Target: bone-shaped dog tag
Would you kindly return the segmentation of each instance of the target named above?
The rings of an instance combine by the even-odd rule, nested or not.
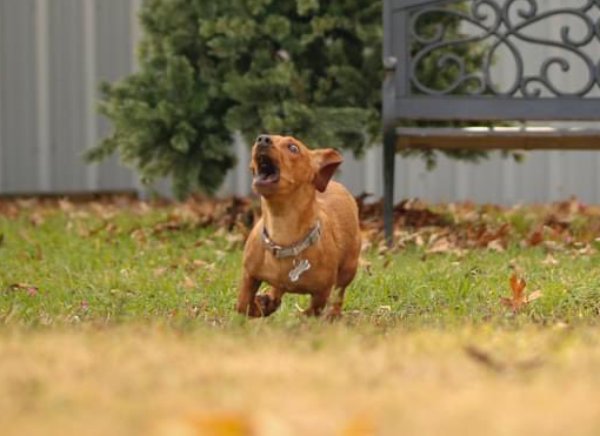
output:
[[[294,261],[295,266],[294,267],[289,273],[288,275],[290,279],[291,282],[297,282],[302,274],[307,271],[311,268],[311,265],[309,261],[305,259],[304,259],[297,263]]]

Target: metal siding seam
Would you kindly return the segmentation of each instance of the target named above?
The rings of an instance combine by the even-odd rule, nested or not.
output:
[[[249,186],[250,176],[248,168],[248,163],[250,160],[250,155],[249,148],[246,143],[240,132],[237,132],[233,135],[234,147],[238,161],[234,171],[235,171],[236,187],[236,195],[243,196],[248,194],[250,190],[250,184]]]
[[[596,153],[595,156],[595,168],[594,175],[595,181],[594,179],[595,185],[595,196],[594,200],[596,204],[600,204],[600,153]]]
[[[566,161],[564,160],[561,151],[548,151],[548,170],[547,191],[545,194],[547,201],[552,201],[559,198],[562,194],[562,190],[563,186],[562,181],[562,167],[565,166]]]
[[[131,73],[136,73],[139,69],[139,65],[137,57],[137,47],[142,35],[142,30],[139,21],[138,14],[141,8],[142,3],[141,0],[128,0],[130,7],[129,11],[130,15],[130,39],[129,41],[131,49]],[[132,170],[131,172],[132,176],[133,187],[138,191],[138,195],[145,197],[146,195],[146,189],[136,171]]]
[[[84,97],[85,107],[85,144],[86,150],[95,146],[97,139],[97,129],[95,108],[96,94],[96,33],[95,12],[94,8],[95,4],[95,0],[84,0],[83,7],[83,27],[84,49],[84,83],[85,93]],[[98,189],[98,164],[88,164],[85,169],[86,175],[86,187],[90,190]]]
[[[49,49],[48,0],[36,0],[35,18],[36,28],[36,74],[37,96],[37,109],[38,127],[37,125],[38,173],[39,189],[43,192],[48,192],[51,188],[51,172],[50,155],[51,143],[50,139],[49,96]]]
[[[515,164],[512,157],[508,156],[505,158],[499,158],[503,160],[501,164],[502,166],[501,174],[502,180],[502,199],[503,203],[508,204],[516,200],[516,186],[515,181],[516,177]]]
[[[2,18],[5,14],[4,7],[4,3],[0,0],[0,193],[2,193],[4,188],[3,173],[4,175],[3,162],[3,125],[2,106],[2,102],[6,100],[3,95],[3,81],[2,79],[4,75],[4,61],[3,63],[4,53],[3,46],[1,41],[5,39],[3,33]]]
[[[472,181],[473,175],[470,170],[469,163],[458,160],[454,162],[455,170],[455,190],[454,197],[459,201],[466,201],[471,193],[470,190],[470,181]]]
[[[381,186],[381,170],[382,164],[379,160],[379,158],[382,154],[381,149],[381,144],[376,146],[370,147],[365,154],[363,171],[365,172],[365,191],[368,193],[373,194],[375,198],[379,198],[382,194],[380,186]]]
[[[137,54],[137,46],[140,40],[141,40],[142,32],[141,26],[139,22],[138,15],[141,9],[142,4],[142,0],[129,0],[130,6],[130,19],[131,51],[133,71],[137,71],[139,67],[138,63]]]

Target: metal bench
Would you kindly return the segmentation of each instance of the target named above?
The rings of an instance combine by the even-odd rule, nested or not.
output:
[[[384,225],[387,242],[392,244],[395,152],[410,148],[435,149],[558,149],[600,149],[600,129],[582,128],[528,127],[527,122],[568,121],[600,121],[600,0],[384,0],[384,37],[383,58],[386,74],[383,86],[384,198]],[[442,88],[426,84],[418,74],[424,62],[435,65],[442,71],[454,70],[454,78]],[[465,123],[487,121],[510,125],[503,127],[432,128],[412,127],[409,123],[424,120]],[[466,45],[478,45],[481,54],[479,64],[470,66],[457,48]],[[460,32],[449,32],[449,19],[458,22]],[[520,122],[519,126],[511,127],[509,122]],[[501,69],[500,81],[494,72]]]

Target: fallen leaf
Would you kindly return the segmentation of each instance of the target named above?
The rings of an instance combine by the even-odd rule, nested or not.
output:
[[[580,256],[588,256],[595,255],[597,252],[597,250],[592,247],[588,244],[589,245],[585,245],[583,248],[576,250],[576,254]]]
[[[196,288],[196,284],[195,281],[188,276],[185,276],[184,279],[183,285],[185,288],[192,289]]]
[[[497,239],[491,241],[487,244],[487,248],[494,251],[499,252],[504,252],[505,250],[504,246],[502,244],[501,240]]]
[[[242,234],[236,233],[228,233],[225,237],[226,241],[231,245],[241,244],[244,242],[244,238]]]
[[[506,297],[501,297],[501,302],[515,313],[522,309],[526,305],[542,296],[541,290],[537,290],[528,295],[525,295],[525,290],[526,284],[525,280],[520,277],[515,273],[513,273],[509,281],[512,294],[510,298]]]
[[[434,243],[426,250],[426,253],[430,254],[441,253],[446,253],[452,250],[452,246],[448,238],[444,237],[441,238],[437,239],[436,239]]]
[[[555,266],[559,264],[559,261],[553,256],[549,253],[544,260],[541,261],[541,264],[551,266]]]
[[[211,270],[215,270],[215,265],[214,263],[210,263],[201,259],[196,259],[192,261],[192,265],[196,268]]]
[[[159,268],[155,268],[153,272],[154,277],[159,277],[165,274],[168,269],[169,268],[163,267],[157,267]]]
[[[390,249],[385,242],[386,241],[381,241],[378,247],[378,248],[377,252],[378,256],[384,256],[389,253]]]
[[[368,261],[362,257],[360,257],[359,260],[359,266],[364,269],[369,276],[373,275],[372,274],[371,267],[372,266],[371,262]]]
[[[523,267],[518,263],[518,259],[511,259],[509,263],[509,267],[514,271],[512,272],[518,276],[521,276],[525,274],[524,271]]]
[[[529,237],[527,241],[527,245],[534,247],[540,245],[544,240],[543,230],[535,230]]]
[[[424,241],[421,235],[420,234],[415,237],[414,242],[417,247],[422,247],[424,245]]]
[[[61,199],[58,201],[58,205],[60,209],[64,212],[71,212],[74,208],[74,206],[72,202],[67,199]]]
[[[29,220],[31,224],[35,227],[38,227],[44,224],[45,220],[44,215],[39,211],[35,211],[29,216]]]
[[[35,296],[39,293],[39,289],[35,286],[29,284],[23,283],[18,283],[10,285],[9,284],[9,288],[13,291],[24,291],[30,296]]]
[[[140,244],[146,244],[147,242],[147,238],[145,230],[142,228],[138,228],[130,233],[130,237],[135,241]]]
[[[540,298],[543,294],[541,290],[536,290],[528,295],[526,298],[526,302],[529,303],[535,300]]]

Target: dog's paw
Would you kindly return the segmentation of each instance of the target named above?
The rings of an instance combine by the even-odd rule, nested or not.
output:
[[[325,317],[326,321],[333,322],[340,320],[342,316],[341,310],[331,309],[326,313]]]
[[[261,312],[262,316],[268,316],[277,310],[280,304],[280,300],[277,300],[271,296],[267,294],[260,294],[255,297],[255,302],[257,306],[259,311]]]

